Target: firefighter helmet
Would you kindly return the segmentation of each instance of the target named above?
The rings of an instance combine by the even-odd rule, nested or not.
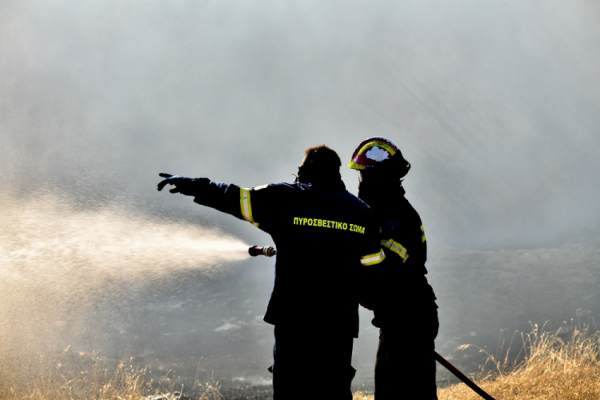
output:
[[[386,160],[390,160],[393,158],[401,162],[397,163],[400,175],[400,178],[404,177],[411,167],[410,163],[404,159],[398,146],[388,139],[383,137],[371,137],[361,142],[354,152],[350,161],[349,168],[359,170],[365,170],[377,165]]]

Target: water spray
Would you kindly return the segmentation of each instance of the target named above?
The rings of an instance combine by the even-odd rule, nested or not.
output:
[[[275,248],[271,246],[261,247],[254,245],[248,249],[248,253],[252,256],[254,257],[259,255],[263,255],[267,257],[271,257],[275,256],[277,252]]]
[[[166,298],[167,294],[192,278],[198,285],[208,284],[229,274],[233,266],[248,258],[248,244],[217,228],[211,228],[195,223],[152,217],[128,207],[115,204],[102,206],[83,203],[71,203],[65,198],[52,195],[41,195],[27,200],[1,193],[0,198],[0,281],[3,285],[0,294],[0,385],[6,382],[6,374],[28,377],[29,362],[41,354],[48,358],[68,345],[87,351],[113,349],[131,342],[119,339],[118,345],[105,342],[110,333],[124,329],[123,310],[145,304],[146,300]]]

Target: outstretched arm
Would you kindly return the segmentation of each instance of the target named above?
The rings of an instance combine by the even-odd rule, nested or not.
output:
[[[167,185],[172,185],[175,187],[169,191],[172,193],[180,193],[189,196],[194,196],[194,201],[199,204],[207,206],[229,214],[258,226],[258,222],[266,222],[269,213],[261,212],[263,208],[268,209],[270,203],[273,198],[272,194],[266,193],[270,190],[263,190],[267,187],[247,188],[241,188],[237,185],[214,182],[207,178],[189,178],[160,172],[159,176],[166,178],[159,183],[157,188],[160,192]]]

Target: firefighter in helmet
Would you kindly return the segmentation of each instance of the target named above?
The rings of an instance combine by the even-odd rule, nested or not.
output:
[[[277,183],[245,189],[232,184],[217,183],[205,178],[188,178],[165,174],[159,174],[165,179],[158,184],[159,191],[169,184],[176,186],[170,191],[194,197],[196,203],[214,208],[248,222],[270,234],[277,248],[274,285],[264,318],[267,323],[274,325],[275,344],[273,352],[274,362],[270,370],[273,374],[273,400],[305,399],[306,393],[300,389],[310,371],[317,377],[315,390],[319,398],[334,400],[352,400],[350,385],[355,371],[351,365],[353,339],[358,336],[358,280],[361,269],[366,266],[374,266],[384,261],[385,255],[380,244],[378,228],[370,208],[346,190],[339,172],[341,160],[335,151],[323,145],[307,149],[295,183]]]
[[[387,258],[384,264],[369,267],[361,297],[361,303],[374,312],[373,324],[381,330],[375,368],[375,400],[398,399],[398,389],[411,386],[419,391],[418,399],[437,399],[435,379],[436,369],[434,351],[434,340],[437,335],[439,326],[435,295],[426,278],[427,271],[425,266],[427,245],[424,228],[419,215],[406,198],[402,180],[412,166],[404,158],[399,148],[391,140],[381,137],[372,137],[361,142],[354,152],[349,167],[358,171],[359,177],[358,197],[372,208],[380,227],[380,240]]]

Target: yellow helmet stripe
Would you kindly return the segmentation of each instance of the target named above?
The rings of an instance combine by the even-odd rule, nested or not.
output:
[[[349,166],[350,169],[365,169],[365,167],[364,165],[360,165],[355,163],[354,160],[351,160]]]
[[[385,149],[393,156],[396,152],[392,147],[387,144],[383,142],[376,141],[367,144],[361,148],[355,157],[357,157],[361,155],[367,150],[372,147],[381,147]],[[354,159],[352,159],[348,167],[351,169],[365,169],[365,167],[366,166],[357,164]]]
[[[361,257],[361,264],[364,266],[370,266],[378,264],[382,262],[386,257],[384,252],[382,248],[379,253],[372,254]]]
[[[371,142],[362,147],[358,153],[357,156],[361,155],[368,149],[375,146],[384,148],[385,149],[393,156],[396,152],[392,147],[387,144],[383,142]]]
[[[397,254],[402,258],[404,264],[407,261],[408,257],[407,249],[399,243],[395,241],[392,239],[386,239],[388,240],[383,240],[381,241],[381,245]]]

